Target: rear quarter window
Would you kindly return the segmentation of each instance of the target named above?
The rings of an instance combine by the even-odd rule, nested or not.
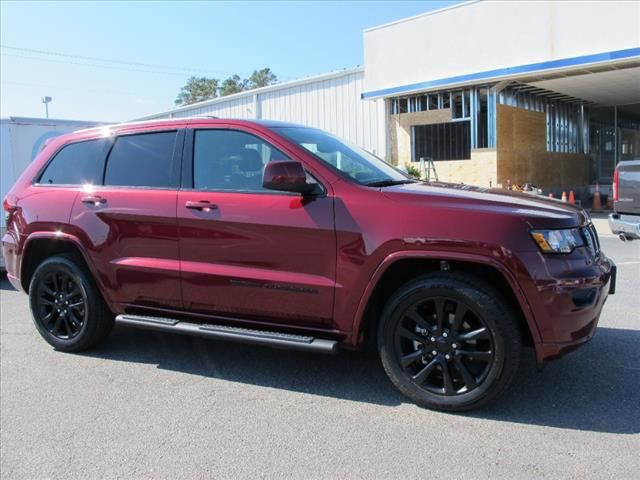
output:
[[[178,158],[174,153],[175,143],[177,135],[177,131],[125,135],[117,138],[107,160],[104,185],[112,186],[151,187],[160,188],[177,188],[179,183],[179,169]]]
[[[108,139],[96,139],[66,145],[58,152],[48,164],[38,179],[38,183],[49,185],[70,185],[101,184],[105,157],[110,143]]]

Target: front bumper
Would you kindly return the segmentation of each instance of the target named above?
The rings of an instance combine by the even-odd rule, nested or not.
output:
[[[540,335],[540,342],[536,342],[536,356],[540,363],[559,357],[589,341],[594,335],[602,309],[609,294],[615,293],[616,267],[601,251],[595,260],[586,248],[581,248],[568,255],[544,255],[540,253],[525,254],[527,265],[537,265],[532,272],[534,286],[528,295]]]
[[[612,232],[617,235],[620,234],[624,234],[627,239],[640,239],[640,217],[635,215],[624,215],[615,213],[611,213],[608,217],[609,226]]]

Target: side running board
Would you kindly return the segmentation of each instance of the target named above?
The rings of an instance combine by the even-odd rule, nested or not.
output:
[[[220,325],[200,324],[191,323],[169,318],[124,314],[116,316],[116,321],[121,324],[145,329],[183,334],[208,338],[220,339],[275,347],[310,351],[322,353],[336,353],[338,341],[317,338],[310,336],[299,335],[277,332],[265,331]]]

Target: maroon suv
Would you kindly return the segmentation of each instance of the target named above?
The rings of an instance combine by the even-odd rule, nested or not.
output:
[[[366,152],[320,130],[282,123],[193,118],[121,125],[80,131],[53,139],[26,170],[4,201],[8,232],[1,241],[11,284],[28,292],[35,326],[46,341],[61,351],[78,351],[94,346],[108,334],[115,321],[141,328],[321,352],[376,343],[386,372],[395,386],[419,405],[444,410],[463,410],[479,407],[505,390],[517,371],[522,345],[533,345],[539,362],[557,357],[592,338],[603,304],[615,285],[615,266],[600,250],[598,238],[586,212],[561,202],[521,194],[456,185],[418,182]]]

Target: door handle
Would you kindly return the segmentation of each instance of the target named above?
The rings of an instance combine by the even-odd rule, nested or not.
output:
[[[104,204],[108,201],[106,199],[100,196],[94,195],[90,195],[83,197],[81,201],[84,203],[88,204],[92,204],[96,206],[101,205],[99,204]]]
[[[218,208],[218,206],[208,201],[188,201],[184,204],[186,208],[207,212],[214,210]]]

